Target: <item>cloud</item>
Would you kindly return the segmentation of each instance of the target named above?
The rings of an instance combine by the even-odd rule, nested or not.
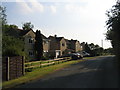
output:
[[[36,11],[43,12],[44,11],[44,7],[41,3],[36,0],[29,0],[31,5],[33,6],[31,8]]]
[[[28,5],[25,1],[24,3],[24,0],[16,0],[17,6],[17,7],[21,13],[25,14],[30,13],[34,12],[33,11]]]
[[[50,6],[52,13],[56,13],[57,12],[56,8],[57,7],[52,5]]]
[[[44,7],[41,3],[36,0],[29,0],[29,2],[27,2],[24,0],[16,0],[17,6],[20,12],[24,14],[27,14],[37,12],[43,12],[44,11]]]
[[[79,13],[84,9],[80,6],[79,6],[72,4],[66,4],[65,6],[65,10],[69,11],[67,12],[73,12],[71,13],[75,12]]]

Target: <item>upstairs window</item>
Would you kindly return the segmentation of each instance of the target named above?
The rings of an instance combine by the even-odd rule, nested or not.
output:
[[[29,51],[29,55],[32,56],[34,55],[32,51]]]
[[[64,42],[63,44],[62,42],[62,46],[65,46]]]
[[[32,43],[32,41],[33,40],[29,39],[29,43]]]

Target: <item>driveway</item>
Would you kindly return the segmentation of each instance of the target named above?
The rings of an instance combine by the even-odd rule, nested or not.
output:
[[[75,64],[74,64],[69,67],[63,69],[59,71],[53,73],[43,78],[36,81],[34,81],[27,83],[23,85],[18,86],[17,88],[118,88],[118,73],[117,68],[115,64],[116,60],[115,62],[114,56],[104,56],[94,59],[86,60],[82,62]]]

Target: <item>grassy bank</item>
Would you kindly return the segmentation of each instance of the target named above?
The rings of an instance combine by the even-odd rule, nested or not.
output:
[[[85,57],[84,59],[78,60],[74,60],[62,63],[58,64],[45,67],[41,68],[37,68],[31,72],[25,72],[27,73],[23,76],[13,80],[3,82],[2,84],[3,88],[11,88],[16,86],[22,84],[29,82],[33,80],[36,80],[41,78],[49,74],[61,69],[69,66],[76,63],[86,60],[98,58],[98,56],[96,57]]]
[[[75,61],[70,61],[59,64],[46,67],[42,68],[38,68],[31,72],[27,72],[24,76],[20,77],[17,79],[12,80],[3,82],[2,84],[3,88],[11,88],[16,86],[22,84],[29,82],[32,80],[36,80],[42,78],[44,76],[54,72],[60,69],[70,66],[72,64],[78,63],[79,62],[84,60],[73,60]]]

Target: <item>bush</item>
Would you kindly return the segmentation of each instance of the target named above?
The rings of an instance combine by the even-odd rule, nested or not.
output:
[[[22,40],[21,39],[10,36],[4,35],[2,39],[2,43],[3,41],[2,46],[2,55],[5,56],[26,56],[25,52],[23,51],[24,49],[24,44]]]

